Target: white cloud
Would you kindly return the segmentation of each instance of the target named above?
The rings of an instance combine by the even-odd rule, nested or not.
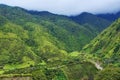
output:
[[[31,10],[46,11],[48,11],[59,14],[70,15],[78,14],[85,11],[87,12],[96,13],[101,13],[116,12],[119,10],[120,10],[120,0],[0,0],[0,4],[1,3],[13,6],[17,6],[25,8]]]

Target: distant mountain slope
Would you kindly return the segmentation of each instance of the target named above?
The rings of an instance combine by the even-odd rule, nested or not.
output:
[[[27,63],[26,67],[27,66],[34,65],[40,63],[42,61],[46,63],[49,61],[63,60],[67,58],[67,52],[75,51],[79,50],[92,39],[95,35],[92,31],[76,23],[68,18],[64,17],[65,16],[54,15],[50,13],[49,14],[53,16],[45,15],[46,16],[37,15],[32,15],[27,12],[23,9],[18,7],[12,7],[4,5],[0,5],[0,49],[0,65],[2,65],[4,69],[9,69],[13,66],[9,66],[12,64],[22,64]],[[19,67],[20,69],[21,67],[21,66]],[[17,68],[19,68],[18,67],[14,67]]]
[[[80,53],[78,52],[84,45],[88,43],[100,32],[101,28],[95,28],[95,26],[88,24],[83,24],[81,25],[67,17],[67,16],[58,15],[47,12],[37,12],[30,11],[30,12],[24,9],[17,7],[12,7],[4,5],[0,5],[0,74],[10,74],[11,76],[15,74],[20,74],[24,75],[28,74],[32,75],[33,80],[93,80],[94,76],[98,70],[97,69],[94,63],[88,58],[92,57],[91,55],[87,55],[79,54],[82,56],[75,56]],[[115,52],[118,52],[119,44],[117,49],[116,47]],[[117,31],[119,31],[119,28],[116,28]],[[118,60],[118,57],[114,58]],[[119,38],[118,41],[119,43]],[[76,51],[74,52],[71,51]]]
[[[90,13],[84,12],[84,13],[79,14],[81,15],[75,16],[70,17],[71,19],[78,23],[82,25],[86,25],[86,24],[90,26],[96,30],[98,32],[100,32],[110,25],[112,23],[110,21],[103,18],[102,18]]]
[[[49,29],[51,34],[57,37],[57,38],[65,43],[66,43],[67,46],[68,44],[67,49],[71,49],[68,51],[75,50],[80,50],[83,44],[84,45],[86,43],[87,43],[92,39],[98,34],[97,30],[92,27],[90,27],[92,26],[88,24],[84,25],[81,25],[77,23],[70,19],[69,18],[69,17],[62,15],[53,14],[45,11],[41,12],[35,11],[26,11],[29,13],[35,16],[37,17],[35,18],[41,19],[45,21],[48,21],[53,24],[49,24],[49,26],[44,26],[47,27]],[[64,30],[63,34],[61,30],[63,29],[67,31],[67,32],[66,34]],[[46,23],[45,24],[42,20],[43,24],[42,22],[41,24],[45,25]],[[72,41],[68,42],[70,41],[65,39],[69,39]],[[61,32],[59,33],[55,32],[57,31]],[[66,35],[67,33],[68,37],[63,35]],[[89,36],[88,39],[84,39],[87,38],[88,35]],[[54,28],[55,25],[57,28]],[[74,43],[70,42],[73,41],[74,41]],[[68,35],[70,34],[71,36]],[[52,27],[49,27],[50,26]],[[82,37],[79,37],[80,36]]]
[[[64,47],[57,46],[61,49],[63,49],[70,52],[76,50],[81,50],[81,49],[85,44],[89,43],[89,41],[93,39],[97,34],[96,30],[87,26],[87,27],[82,26],[68,18],[67,16],[58,15],[47,12],[38,12],[28,11],[18,7],[12,7],[4,5],[0,5],[0,15],[3,16],[9,20],[13,23],[17,24],[23,27],[24,27],[27,22],[31,22],[37,25],[42,25],[42,26],[48,33],[49,34],[55,37],[59,42],[64,44]]]
[[[105,19],[110,21],[114,21],[119,18],[120,18],[120,12],[119,12],[112,14],[113,13],[103,14],[98,14],[97,16]]]
[[[107,63],[114,63],[118,64],[120,61],[120,19],[119,19],[115,21],[111,26],[106,29],[99,35],[87,45],[83,48],[82,52],[84,53],[88,53],[93,54],[99,57],[105,61]]]

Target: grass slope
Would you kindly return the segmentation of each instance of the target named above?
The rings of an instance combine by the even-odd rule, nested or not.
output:
[[[106,29],[99,35],[87,45],[83,48],[82,52],[85,53],[89,53],[99,57],[100,58],[104,61],[104,63],[108,64],[112,64],[111,63],[117,66],[120,66],[119,61],[120,63],[120,19],[119,19],[115,21],[111,26]]]

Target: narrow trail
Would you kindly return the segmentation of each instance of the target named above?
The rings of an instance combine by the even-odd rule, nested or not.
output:
[[[99,64],[101,63],[98,63],[92,60],[87,61],[95,65],[95,67],[99,70],[103,70],[103,67]],[[66,65],[59,65],[61,66],[57,66],[49,68],[50,69],[56,69],[64,67]],[[81,64],[79,61],[78,63],[74,63],[74,66],[76,64]],[[71,64],[68,65],[73,65],[73,63]]]
[[[99,70],[103,70],[103,67],[98,63],[94,61],[92,61],[90,60],[91,63],[95,65],[95,67]]]
[[[102,68],[98,63],[95,63],[96,68],[100,70],[103,70],[103,66]]]

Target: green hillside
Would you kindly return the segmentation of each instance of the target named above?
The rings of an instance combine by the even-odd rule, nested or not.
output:
[[[102,59],[103,62],[107,64],[112,64],[110,63],[117,65],[115,66],[120,66],[119,61],[120,63],[120,19],[119,19],[115,21],[110,27],[106,29],[99,35],[93,40],[89,43],[91,44],[86,45],[82,50],[83,53],[89,53],[94,55]]]
[[[77,50],[77,51],[81,50],[82,47],[86,44],[90,42],[90,40],[91,40],[97,35],[97,31],[95,31],[95,29],[89,27],[85,27],[78,24],[73,21],[66,16],[57,15],[50,13],[39,12],[39,14],[32,14],[26,10],[23,9],[18,7],[12,7],[4,5],[0,5],[0,15],[5,17],[12,22],[12,23],[17,24],[23,27],[24,27],[27,22],[31,22],[37,25],[39,25],[43,26],[43,27],[48,33],[49,34],[55,37],[56,37],[57,41],[58,39],[61,44],[62,42],[64,46],[65,47],[61,49],[63,49],[69,52]],[[58,47],[60,48],[62,47]]]
[[[26,27],[23,27],[19,25],[15,24],[11,22],[5,18],[4,17],[0,17],[0,21],[5,21],[5,23],[0,24],[0,52],[0,74],[12,74],[9,76],[15,76],[13,75],[21,76],[21,74],[25,74],[24,77],[27,74],[32,74],[32,76],[33,80],[71,80],[75,79],[78,80],[83,78],[87,79],[89,78],[93,78],[93,76],[96,72],[97,70],[94,65],[88,62],[84,62],[80,60],[73,57],[71,58],[66,51],[62,50],[57,47],[58,45],[60,46],[64,46],[60,44],[56,38],[50,35],[40,26],[30,22],[26,23]],[[56,42],[57,44],[58,42],[57,46],[56,47]],[[80,77],[79,74],[82,74]],[[28,27],[29,25],[29,29]],[[94,69],[94,73],[93,71]]]
[[[88,12],[84,12],[79,15],[70,17],[71,19],[80,24],[83,25],[87,26],[89,28],[93,29],[97,32],[99,33],[106,28],[111,24],[111,21],[108,20],[95,15],[96,14],[86,13]]]
[[[4,5],[0,5],[0,72],[1,76],[0,78],[5,75],[10,77],[11,76],[18,76],[22,74],[25,76],[29,73],[33,80],[70,80],[89,79],[93,79],[94,75],[97,71],[96,67],[91,63],[82,59],[77,58],[69,55],[72,51],[78,51],[86,44],[92,39],[93,39],[95,35],[92,30],[87,29],[87,28],[76,23],[68,18],[64,16],[56,15],[49,13],[50,15],[47,14],[43,15],[34,15],[23,9],[18,7],[12,7]]]
[[[3,17],[0,17],[0,22],[4,20],[6,20],[6,21],[3,25],[3,22],[0,27],[0,58],[0,65],[3,65],[8,63],[12,64],[16,63],[15,64],[23,63],[25,62],[29,64],[29,60],[33,65],[34,63],[35,62],[41,62],[41,60],[46,60],[53,56],[52,55],[55,57],[59,56],[60,59],[60,55],[64,55],[65,57],[66,52],[63,50],[61,50],[57,47],[58,46],[62,46],[62,43],[59,43],[59,42],[56,38],[51,35],[48,34],[41,26],[42,25],[37,25],[31,22],[27,22],[25,27],[20,26],[13,23]],[[28,27],[29,25],[29,29]],[[27,60],[28,62],[26,62]],[[56,45],[57,43],[57,46]],[[48,56],[45,56],[46,55]]]
[[[120,65],[119,63],[120,59],[120,19],[113,23],[110,27],[106,29],[99,35],[93,40],[92,39],[109,24],[109,21],[104,20],[104,19],[93,16],[93,14],[90,18],[91,14],[87,16],[82,20],[85,20],[90,19],[86,23],[81,25],[77,22],[66,16],[54,14],[47,12],[38,12],[30,11],[17,7],[13,7],[1,4],[0,5],[0,79],[4,78],[3,77],[7,78],[18,77],[27,77],[34,80],[89,80],[100,79],[98,75],[105,76],[100,74],[105,74],[107,75],[110,69],[115,69],[114,71],[114,75],[119,73],[118,68]],[[104,70],[100,71],[99,67],[101,68],[100,64],[96,62],[98,61],[105,64],[101,65],[103,66]],[[93,17],[94,17],[93,21],[91,21],[92,16]],[[112,68],[106,68],[110,66],[112,66]],[[104,77],[103,78],[103,80],[107,80]],[[79,51],[82,49],[81,53]],[[113,68],[116,67],[117,65],[117,68]],[[119,80],[119,77],[117,77],[118,79]]]

